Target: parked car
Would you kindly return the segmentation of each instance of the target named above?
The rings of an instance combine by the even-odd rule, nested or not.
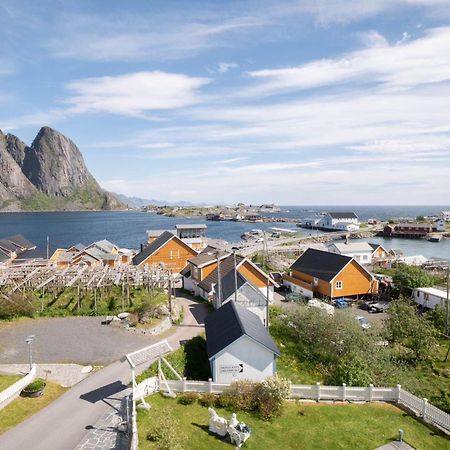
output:
[[[371,313],[379,313],[386,312],[389,307],[389,303],[387,302],[376,302],[378,303],[373,303],[370,307],[368,311]]]
[[[355,318],[359,323],[361,327],[361,328],[366,329],[370,329],[371,327],[371,325],[365,317],[361,316],[355,316]]]
[[[334,306],[339,309],[341,309],[349,307],[349,306],[348,302],[344,299],[336,299],[334,303]]]
[[[287,294],[283,301],[290,302],[302,302],[306,303],[306,298],[304,297],[300,294],[294,292],[290,292],[292,293]]]

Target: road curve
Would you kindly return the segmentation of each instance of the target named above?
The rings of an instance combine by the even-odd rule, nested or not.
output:
[[[131,380],[131,374],[128,364],[117,361],[100,370],[73,387],[45,408],[10,430],[0,436],[0,449],[15,450],[73,450],[87,433],[89,426],[93,426],[99,418],[108,408],[107,397],[121,396],[121,392]],[[167,339],[173,348],[177,348],[183,340],[187,340],[203,331],[204,319],[207,313],[206,306],[185,298],[178,300],[185,306],[185,317],[182,325],[177,327]]]

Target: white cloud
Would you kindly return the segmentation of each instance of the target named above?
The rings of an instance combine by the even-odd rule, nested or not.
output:
[[[407,40],[393,46],[385,45],[378,38],[378,45],[373,47],[348,53],[340,58],[319,60],[299,66],[286,68],[261,70],[249,72],[248,75],[262,83],[255,88],[247,90],[249,95],[273,94],[288,90],[301,90],[324,86],[328,86],[352,82],[374,83],[381,84],[388,89],[404,89],[422,84],[437,83],[450,80],[450,27],[443,27],[430,30],[421,38],[413,40]]]
[[[155,71],[153,72],[140,72],[112,77],[111,76],[82,79],[68,83],[67,88],[74,93],[67,101],[71,105],[70,113],[100,112],[137,116],[151,110],[164,110],[180,108],[199,102],[198,89],[208,83],[210,79],[191,77],[185,75]]]
[[[375,30],[370,30],[366,32],[359,33],[359,36],[361,40],[366,47],[386,47],[389,45],[388,42],[385,37]]]
[[[49,46],[53,54],[58,57],[88,60],[107,61],[120,60],[118,61],[143,60],[149,57],[163,59],[186,58],[206,49],[230,45],[228,40],[224,36],[234,35],[238,36],[245,31],[260,27],[266,23],[266,19],[262,17],[240,16],[226,18],[224,13],[195,20],[188,18],[184,20],[174,20],[173,15],[166,17],[160,17],[156,14],[150,15],[144,18],[130,15],[107,20],[103,17],[69,17],[67,21],[59,23],[61,28],[58,39],[51,39]]]
[[[239,66],[237,63],[233,62],[220,62],[218,65],[217,72],[220,73],[225,73],[230,71],[230,70],[238,68]]]

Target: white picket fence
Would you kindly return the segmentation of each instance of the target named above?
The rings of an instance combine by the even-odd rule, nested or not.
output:
[[[29,373],[15,383],[10,386],[1,392],[0,393],[0,410],[7,405],[17,397],[18,397],[22,389],[30,383],[36,378],[37,367],[34,363]]]
[[[340,386],[325,386],[318,383],[314,385],[299,385],[291,384],[290,399],[308,399],[318,401],[379,402],[394,402],[404,407],[425,421],[450,433],[450,415],[428,403],[427,399],[421,399],[406,391],[399,384],[395,387],[376,387],[372,385],[365,387],[349,387],[344,384]],[[180,380],[166,380],[172,392],[191,392],[221,394],[231,385],[227,383],[216,383],[211,380],[205,381],[195,381],[184,379]],[[159,386],[157,376],[141,382],[139,386],[147,396],[166,387]]]

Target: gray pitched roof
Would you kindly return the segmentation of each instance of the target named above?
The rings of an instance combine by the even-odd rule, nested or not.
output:
[[[212,358],[215,355],[238,339],[243,336],[247,336],[270,350],[278,356],[281,354],[275,343],[257,315],[245,308],[237,304],[233,301],[229,301],[205,318],[205,326],[208,358]]]
[[[16,252],[21,249],[19,247],[8,240],[6,239],[1,239],[0,242],[0,248],[1,248],[9,253],[14,252]]]
[[[202,252],[198,255],[190,259],[188,261],[198,267],[200,267],[217,261],[217,255],[221,259],[231,254],[229,252],[215,249],[214,251],[211,251],[207,253],[203,252]]]
[[[357,220],[358,216],[353,212],[330,212],[328,213],[332,218],[337,219],[346,219],[350,218],[354,219],[355,217]]]
[[[208,225],[204,224],[180,224],[175,226],[177,230],[186,229],[206,229]]]
[[[31,242],[22,235],[20,234],[15,234],[17,235],[10,236],[4,239],[11,242],[15,245],[23,249],[32,249],[36,247],[36,244],[35,244]]]
[[[309,248],[292,264],[291,269],[304,273],[325,281],[330,281],[351,261],[351,257],[325,251],[318,250],[311,248]]]
[[[168,231],[164,231],[159,237],[149,244],[145,246],[143,250],[135,256],[132,260],[132,265],[138,265],[145,261],[146,259],[154,253],[161,247],[172,239],[177,237]]]
[[[115,246],[115,245],[105,239],[102,240],[98,241],[97,241],[92,244],[87,248],[92,248],[90,247],[95,246],[97,247],[103,251],[107,253],[108,253],[112,252]]]
[[[218,280],[218,270],[217,268],[209,274],[206,278],[199,283],[199,285],[205,292],[210,292],[213,284],[217,284]],[[226,258],[220,261],[220,275],[222,279],[229,272],[234,270],[234,257],[235,256],[231,255]],[[236,267],[245,259],[242,256],[236,255]]]
[[[235,270],[231,270],[221,278],[220,287],[221,292],[221,296],[222,302],[228,298],[235,292],[236,288],[237,283],[237,290],[244,285],[247,281],[245,277],[236,270],[236,279],[235,276]],[[215,289],[217,290],[219,285],[216,285]]]

